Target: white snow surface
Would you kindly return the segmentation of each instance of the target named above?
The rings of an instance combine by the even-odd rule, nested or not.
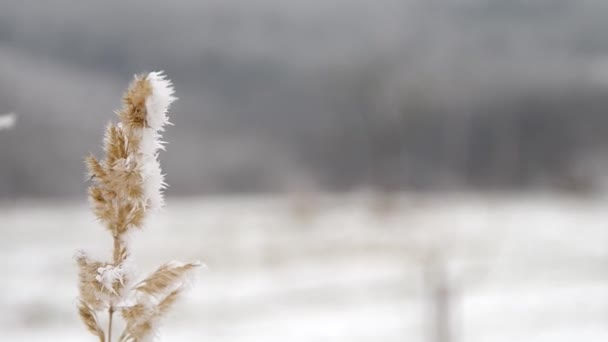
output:
[[[445,262],[452,293],[454,342],[535,342],[608,341],[608,268],[608,200],[604,198],[573,198],[554,195],[455,195],[427,196],[402,195],[394,198],[392,210],[380,210],[371,196],[309,196],[306,210],[291,197],[262,197],[170,198],[167,207],[144,230],[131,236],[136,267],[143,276],[167,260],[202,260],[207,266],[161,327],[161,341],[195,341],[234,342],[257,341],[374,341],[429,341],[429,292],[423,277],[425,256],[434,255]],[[77,285],[76,268],[72,256],[77,249],[89,250],[95,258],[110,258],[111,237],[93,218],[83,199],[83,204],[33,201],[0,202],[0,260],[3,272],[0,288],[0,341],[94,341],[76,316]]]

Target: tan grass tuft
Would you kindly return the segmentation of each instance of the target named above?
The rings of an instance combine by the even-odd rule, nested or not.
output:
[[[152,296],[158,296],[164,294],[168,289],[172,289],[181,285],[190,271],[200,265],[198,263],[176,264],[168,263],[158,268],[156,271],[147,278],[140,282],[135,288],[136,290]]]
[[[97,178],[102,180],[106,179],[106,172],[104,168],[99,162],[93,155],[90,155],[85,158],[85,162],[89,171],[89,175],[91,179]]]
[[[80,302],[95,310],[100,310],[105,308],[105,304],[102,298],[104,297],[103,293],[103,289],[100,283],[96,279],[99,269],[106,266],[107,264],[91,259],[84,253],[80,253],[76,259],[79,269],[79,288]]]
[[[152,93],[152,87],[145,77],[140,76],[136,76],[130,87],[123,97],[124,107],[119,113],[120,120],[123,125],[133,128],[142,128],[146,126],[146,116],[147,112],[145,104],[146,100]]]
[[[183,287],[180,286],[167,295],[156,304],[151,304],[145,305],[141,303],[129,308],[123,309],[121,313],[126,323],[126,328],[119,340],[120,341],[142,341],[151,334],[154,333],[154,328],[159,320],[166,315],[177,300],[182,291]]]
[[[88,330],[94,335],[98,337],[100,342],[105,342],[105,334],[103,330],[98,323],[97,318],[95,311],[91,307],[81,300],[78,305],[79,315]]]
[[[109,165],[113,165],[117,160],[127,158],[128,154],[127,147],[128,149],[127,140],[128,138],[122,128],[114,124],[110,123],[106,129],[106,133],[104,141],[106,157],[106,163]]]
[[[159,316],[163,316],[168,313],[171,308],[175,302],[176,302],[179,297],[179,296],[182,291],[182,287],[179,288],[173,291],[168,295],[159,303],[158,308],[158,312]]]

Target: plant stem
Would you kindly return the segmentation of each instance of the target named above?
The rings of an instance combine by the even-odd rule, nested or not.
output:
[[[114,234],[113,239],[114,244],[113,253],[114,266],[118,266],[119,265],[121,261],[121,257],[120,253],[121,249],[121,244],[120,237],[116,234]],[[108,328],[108,335],[107,342],[112,342],[112,323],[113,319],[114,307],[113,308],[112,304],[108,310],[109,317]]]
[[[120,255],[121,243],[120,239],[118,235],[114,235],[113,239],[114,245],[113,250],[113,254],[114,266],[117,266],[120,262]]]
[[[108,332],[107,342],[111,342],[112,340],[112,321],[114,309],[113,307],[110,307],[108,313],[109,313]]]

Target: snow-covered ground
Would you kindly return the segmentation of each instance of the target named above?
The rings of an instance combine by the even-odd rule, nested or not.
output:
[[[363,196],[330,197],[169,198],[167,208],[148,228],[133,237],[136,261],[141,271],[148,272],[163,261],[201,259],[206,265],[195,285],[168,317],[162,329],[163,341],[202,341],[227,342],[260,341],[345,341],[352,342],[429,341],[430,324],[428,283],[424,276],[431,259],[447,266],[452,304],[454,341],[470,342],[521,341],[608,341],[608,201],[604,199],[579,199],[548,195],[506,195],[484,196],[462,195],[404,196],[388,201],[375,201]],[[72,258],[76,249],[84,249],[101,256],[109,255],[110,237],[95,221],[86,204],[20,201],[16,204],[0,203],[0,341],[94,341],[76,317],[76,268]]]

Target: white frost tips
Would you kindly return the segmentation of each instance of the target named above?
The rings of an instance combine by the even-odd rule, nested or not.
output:
[[[152,94],[146,99],[147,121],[147,126],[144,130],[142,135],[141,150],[142,155],[141,160],[141,169],[144,182],[144,195],[150,210],[155,211],[160,209],[164,202],[162,190],[166,187],[158,159],[158,150],[164,148],[159,131],[162,131],[164,126],[169,123],[167,111],[171,103],[177,99],[174,95],[174,89],[171,82],[161,71],[149,73],[146,78],[152,87]]]
[[[117,266],[108,265],[98,268],[97,271],[98,274],[95,279],[101,284],[104,289],[110,292],[117,294],[113,287],[116,282],[118,282],[124,285],[124,270],[122,265]]]
[[[152,87],[152,93],[146,100],[146,109],[148,114],[147,123],[149,127],[155,130],[162,130],[164,125],[169,124],[167,113],[169,106],[177,99],[174,95],[174,89],[171,81],[164,75],[162,71],[148,73],[146,78]]]

